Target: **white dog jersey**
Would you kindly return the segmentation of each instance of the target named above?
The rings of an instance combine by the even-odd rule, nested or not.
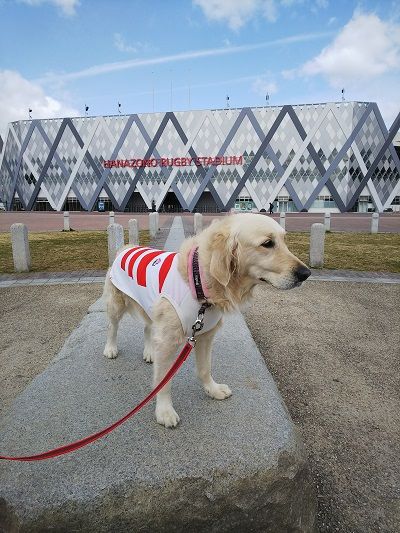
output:
[[[166,252],[144,247],[134,247],[122,251],[115,259],[110,270],[110,279],[114,286],[137,302],[152,320],[152,306],[162,297],[166,298],[173,306],[181,322],[184,334],[190,336],[192,332],[192,326],[196,319],[201,304],[193,297],[189,285],[182,277],[178,269],[179,254],[172,252]],[[204,317],[204,326],[200,334],[208,331],[215,327],[222,316],[221,312],[213,306],[206,310]]]

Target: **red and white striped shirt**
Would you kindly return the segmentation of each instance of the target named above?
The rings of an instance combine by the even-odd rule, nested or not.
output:
[[[192,295],[189,285],[181,276],[178,269],[179,254],[174,252],[168,252],[137,246],[122,251],[115,259],[110,271],[110,280],[117,288],[137,302],[152,320],[152,306],[162,297],[166,298],[174,307],[180,320],[185,335],[191,335],[191,329],[200,307],[200,303]],[[206,310],[203,329],[201,333],[207,332],[216,326],[223,314],[213,306]]]

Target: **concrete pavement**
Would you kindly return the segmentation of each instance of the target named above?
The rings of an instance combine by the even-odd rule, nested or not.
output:
[[[39,463],[0,463],[0,525],[8,531],[29,532],[53,530],[113,532],[138,531],[270,531],[275,533],[291,531],[313,531],[315,518],[315,501],[304,450],[280,396],[241,315],[237,314],[228,317],[216,340],[214,373],[217,380],[227,382],[233,389],[233,397],[221,403],[206,397],[194,376],[193,358],[183,367],[174,381],[174,402],[183,422],[176,430],[168,430],[156,425],[153,406],[147,407],[131,420],[104,439],[70,455]],[[2,453],[34,453],[80,438],[105,426],[132,408],[150,390],[151,368],[142,361],[142,325],[126,317],[122,322],[119,338],[120,356],[112,362],[102,356],[106,330],[106,316],[100,299],[71,335],[58,355],[42,374],[35,378],[0,421],[0,449]],[[176,219],[168,246],[176,246],[183,235],[182,222]]]

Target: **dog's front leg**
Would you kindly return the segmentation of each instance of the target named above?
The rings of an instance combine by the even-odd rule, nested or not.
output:
[[[195,349],[196,353],[196,363],[198,376],[203,385],[205,392],[211,397],[220,400],[230,397],[232,393],[228,385],[216,383],[212,377],[211,372],[211,355],[212,343],[217,329],[214,330],[196,337],[196,345]]]
[[[154,375],[154,386],[156,386],[163,378],[173,363],[177,348],[176,344],[169,344],[155,333],[153,339],[153,353]],[[171,396],[171,381],[169,381],[157,395],[156,400],[156,410],[155,410],[157,422],[160,424],[170,428],[174,427],[179,423],[180,419],[173,407]]]

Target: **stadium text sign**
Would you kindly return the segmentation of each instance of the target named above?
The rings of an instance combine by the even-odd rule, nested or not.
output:
[[[164,167],[182,167],[194,165],[197,166],[208,166],[231,165],[243,165],[243,155],[239,156],[220,156],[212,157],[208,156],[191,158],[189,157],[163,158],[137,159],[115,160],[104,160],[102,165],[106,168],[110,168],[117,167],[117,168],[126,167],[136,168],[143,167],[155,167],[159,166]]]

